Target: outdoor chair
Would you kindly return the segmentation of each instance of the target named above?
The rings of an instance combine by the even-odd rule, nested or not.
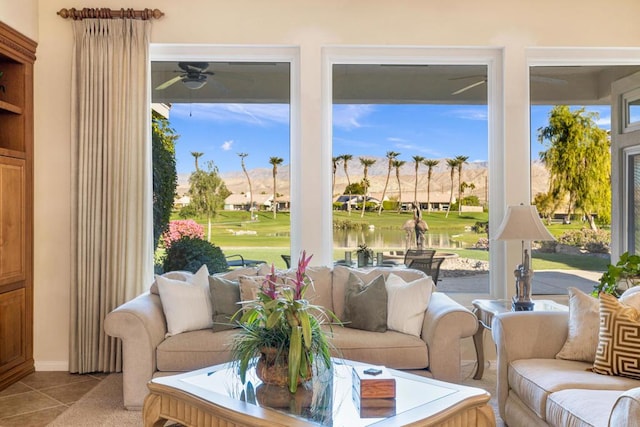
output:
[[[254,266],[265,263],[267,262],[260,260],[256,260],[246,259],[240,254],[234,254],[232,255],[225,256],[227,263],[228,267],[231,268]]]
[[[409,267],[412,261],[416,259],[426,260],[430,260],[434,257],[436,250],[434,249],[411,249],[406,252],[404,259],[405,266]]]
[[[416,259],[412,260],[408,268],[414,269],[422,271],[431,277],[433,281],[436,286],[439,279],[439,273],[441,265],[445,258],[439,257],[428,259]]]
[[[282,254],[281,256],[284,261],[286,265],[286,268],[290,268],[291,266],[291,256],[289,255]]]

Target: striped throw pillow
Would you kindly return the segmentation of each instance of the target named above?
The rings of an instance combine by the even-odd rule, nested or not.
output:
[[[593,366],[593,371],[600,374],[624,376],[640,380],[640,311],[634,308],[621,303],[612,295],[600,293],[600,318],[599,341]]]

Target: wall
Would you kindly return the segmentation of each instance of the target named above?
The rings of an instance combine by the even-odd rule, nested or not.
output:
[[[23,0],[19,1],[11,0],[0,0],[0,20],[30,38],[37,41],[38,37],[38,0]]]
[[[291,45],[300,47],[302,167],[305,171],[302,181],[305,197],[305,224],[322,223],[313,195],[321,192],[317,158],[322,158],[321,143],[322,90],[321,85],[321,47],[338,45],[475,46],[502,48],[504,57],[504,123],[506,180],[503,188],[491,188],[507,203],[519,203],[522,194],[528,194],[529,178],[520,172],[528,169],[528,116],[526,58],[525,48],[534,46],[603,47],[613,46],[630,47],[640,43],[640,28],[637,24],[640,3],[635,0],[611,0],[606,4],[593,0],[533,0],[528,2],[508,0],[435,0],[419,2],[415,0],[236,0],[232,2],[156,0],[146,5],[160,8],[167,16],[153,23],[152,39],[153,43],[191,43],[269,45]],[[38,24],[35,30],[26,19],[25,30],[39,35],[38,59],[36,63],[35,172],[36,198],[35,229],[35,353],[37,369],[66,369],[68,357],[69,290],[70,282],[70,71],[72,39],[71,24],[55,15],[60,8],[136,6],[136,2],[105,0],[95,1],[41,0],[38,9]],[[301,244],[311,252],[323,250],[321,230],[306,226]],[[508,250],[507,265],[515,265],[519,255],[517,248]],[[19,8],[26,14],[32,14],[31,2]]]

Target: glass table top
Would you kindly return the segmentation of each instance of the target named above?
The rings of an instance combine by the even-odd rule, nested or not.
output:
[[[253,369],[247,372],[247,382],[242,385],[235,369],[227,365],[194,372],[193,375],[183,375],[180,379],[188,389],[193,386],[207,393],[213,393],[249,404],[271,409],[313,424],[328,426],[369,426],[385,419],[433,402],[460,391],[458,387],[448,387],[434,384],[421,377],[392,370],[396,383],[396,399],[380,399],[360,401],[352,386],[352,365],[342,360],[335,360],[332,369],[322,372],[311,381],[300,386],[297,393],[290,394],[288,389],[264,384],[257,378]]]

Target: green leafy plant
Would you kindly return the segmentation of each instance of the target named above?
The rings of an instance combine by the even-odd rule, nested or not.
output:
[[[225,256],[220,248],[203,239],[188,236],[184,236],[179,239],[172,242],[171,246],[167,248],[165,257],[163,261],[163,271],[173,271],[182,270],[195,272],[205,263],[208,269],[211,274],[218,272],[226,271],[228,267]]]
[[[628,288],[637,285],[640,278],[640,256],[626,252],[621,255],[616,265],[610,264],[601,277],[599,283],[595,285],[591,295],[596,296],[601,292],[607,293],[618,297]]]
[[[257,299],[243,303],[243,307],[234,315],[233,320],[239,317],[240,331],[234,337],[232,345],[232,355],[237,365],[241,381],[245,383],[247,370],[262,363],[274,363],[269,358],[272,353],[283,358],[275,358],[276,369],[287,364],[287,379],[289,391],[294,394],[300,382],[311,378],[313,368],[323,366],[328,369],[331,365],[330,345],[321,326],[325,319],[334,319],[339,322],[336,316],[330,311],[319,306],[310,304],[305,298],[305,294],[311,283],[305,272],[311,257],[307,257],[304,251],[299,259],[295,277],[279,276],[273,266],[257,295]]]

